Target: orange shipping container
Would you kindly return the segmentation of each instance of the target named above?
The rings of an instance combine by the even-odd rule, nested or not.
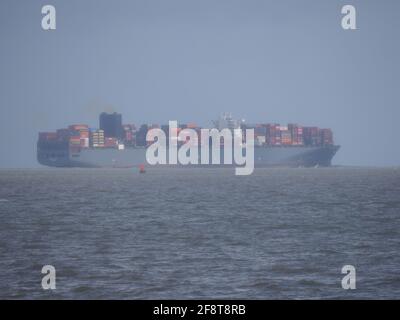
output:
[[[74,131],[89,130],[89,126],[84,124],[77,124],[73,125],[70,125],[69,128],[70,130]]]

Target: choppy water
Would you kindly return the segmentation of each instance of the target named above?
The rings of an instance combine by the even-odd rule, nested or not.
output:
[[[78,169],[14,170],[0,170],[0,298],[109,298],[113,299],[204,298],[345,298],[400,298],[400,169],[335,168],[303,169],[258,169],[249,177],[236,177],[231,169],[149,169],[145,175],[132,170],[90,170]],[[346,291],[341,288],[341,267],[347,264],[355,265],[357,272],[357,290]],[[41,287],[41,267],[47,264],[53,265],[57,272],[57,290],[45,292]]]

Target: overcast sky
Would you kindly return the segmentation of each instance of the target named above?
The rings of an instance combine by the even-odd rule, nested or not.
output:
[[[192,121],[207,126],[225,110],[249,122],[289,122],[333,128],[336,143],[343,146],[334,159],[334,164],[353,165],[400,165],[400,74],[400,36],[400,0],[341,1],[335,0],[258,0],[132,0],[120,1],[87,0],[41,1],[1,0],[0,5],[0,147],[0,167],[35,167],[37,132],[57,129],[72,123],[86,123],[96,128],[100,111],[114,110],[122,113],[125,123],[165,123],[169,120]],[[341,26],[341,6],[352,3],[357,9],[357,31],[344,31]],[[57,12],[57,31],[43,31],[41,27],[41,7],[46,4],[55,5]]]

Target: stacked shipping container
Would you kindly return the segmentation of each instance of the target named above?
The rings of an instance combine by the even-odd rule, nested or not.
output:
[[[304,127],[303,130],[303,134],[304,144],[308,146],[315,145],[320,145],[320,131],[318,127]]]
[[[69,129],[70,132],[75,132],[77,133],[76,136],[79,136],[80,143],[80,147],[83,148],[88,148],[89,146],[89,130],[88,125],[84,125],[80,124],[78,125],[70,125],[68,129]]]
[[[292,137],[291,133],[288,128],[287,126],[282,126],[280,127],[281,143],[283,145],[291,145],[292,143]]]
[[[281,145],[281,138],[280,125],[275,123],[276,124],[266,124],[267,131],[266,134],[267,134],[266,139],[266,144],[269,145]]]
[[[118,146],[118,139],[114,137],[105,137],[104,140],[104,147],[107,148],[117,148]]]
[[[135,146],[136,144],[136,128],[133,124],[129,124],[127,125],[123,125],[124,135],[124,140],[126,145],[129,146]]]
[[[67,143],[72,152],[78,152],[83,148],[116,148],[123,150],[125,146],[132,147],[147,147],[152,141],[146,141],[146,137],[149,130],[155,128],[160,128],[157,124],[150,125],[143,124],[138,131],[133,124],[123,125],[123,138],[113,137],[106,137],[104,130],[89,130],[88,125],[80,124],[71,125],[66,129],[58,129],[57,132],[43,132],[39,133],[39,141],[56,143],[61,142]],[[255,146],[321,146],[334,145],[332,129],[321,129],[317,127],[304,127],[293,123],[283,126],[277,123],[269,123],[252,126],[242,125],[242,129],[250,128],[254,128]],[[181,130],[187,128],[193,129],[197,132],[198,138],[193,143],[199,145],[201,128],[194,123],[180,124],[173,134],[178,136]],[[168,137],[169,135],[169,125],[164,125],[160,127]],[[187,142],[188,138],[184,141],[174,141],[179,145]],[[223,138],[220,143],[223,144]]]
[[[321,144],[324,145],[333,145],[333,133],[331,129],[322,129],[320,130],[321,138]]]
[[[303,128],[297,124],[288,124],[288,130],[290,131],[293,145],[303,145]]]
[[[105,143],[104,130],[96,130],[91,133],[91,141],[90,145],[95,148],[101,148],[105,146]]]

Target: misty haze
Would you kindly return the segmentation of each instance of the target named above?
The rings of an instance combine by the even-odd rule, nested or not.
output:
[[[400,65],[397,60],[400,55],[398,36],[400,21],[395,13],[400,9],[399,1],[351,1],[357,8],[357,30],[342,30],[341,23],[341,1],[245,1],[179,1],[51,1],[57,9],[57,30],[47,32],[41,29],[41,1],[20,2],[7,0],[0,3],[1,66],[0,81],[0,102],[2,114],[0,121],[1,167],[39,167],[36,158],[36,144],[39,131],[51,131],[73,123],[84,123],[96,128],[99,112],[120,111],[127,123],[166,123],[172,119],[184,123],[194,121],[206,127],[223,112],[228,111],[235,117],[250,122],[292,123],[333,128],[335,143],[342,147],[333,160],[335,165],[399,166],[400,156],[397,139],[400,101],[398,90]]]

